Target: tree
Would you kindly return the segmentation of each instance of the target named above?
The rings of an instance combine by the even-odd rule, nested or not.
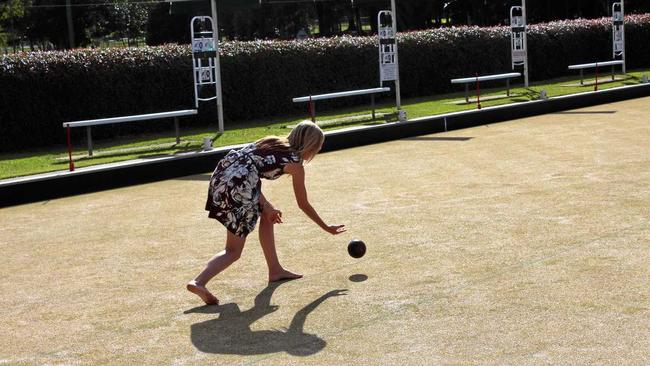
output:
[[[5,2],[0,4],[0,46],[4,47],[10,44],[16,47],[16,39],[20,37],[20,33],[17,28],[20,24],[20,22],[25,15],[25,5],[30,5],[30,0],[26,2],[21,0],[8,0]]]
[[[411,0],[413,1],[400,2],[397,9],[398,19],[400,23],[400,28],[406,30],[418,30],[430,28],[432,25],[431,21],[433,18],[434,6],[434,2],[426,0]]]
[[[331,36],[346,33],[354,35],[364,33],[360,20],[368,18],[372,33],[376,32],[377,12],[390,9],[391,0],[298,0],[290,2],[284,0],[246,0],[217,0],[221,35],[227,38],[245,40],[274,38],[293,39],[302,28],[308,32],[311,28],[317,36]],[[210,0],[161,0],[157,3],[144,3],[134,0],[72,0],[73,25],[77,46],[91,45],[96,38],[109,36],[127,39],[127,44],[146,35],[147,44],[178,43],[190,43],[189,22],[193,15],[211,15]],[[520,0],[396,0],[398,17],[397,22],[399,31],[424,29],[446,25],[473,25],[486,26],[507,24],[510,6],[522,4]],[[0,46],[11,44],[15,47],[27,41],[30,45],[39,44],[52,44],[57,48],[66,48],[68,41],[65,0],[0,0]],[[592,18],[610,15],[612,0],[527,0],[529,23],[561,19]],[[650,11],[650,0],[626,0],[626,13]]]
[[[626,2],[626,13],[629,10],[630,13],[646,13],[650,12],[650,1],[646,0],[629,0],[627,1]]]
[[[108,19],[109,19],[108,28],[114,31],[114,35],[118,37],[127,39],[127,45],[131,45],[131,40],[136,40],[139,38],[144,37],[149,14],[149,6],[138,3],[131,3],[126,0],[119,0],[113,4],[110,8]]]
[[[180,12],[173,7],[178,4],[160,3],[153,7],[149,13],[146,29],[146,43],[149,45],[158,45],[166,43],[190,43],[190,34],[189,23],[191,19],[191,14]]]
[[[223,35],[231,39],[249,40],[259,38],[279,38],[288,39],[295,38],[296,34],[302,29],[309,30],[309,21],[314,15],[310,8],[300,4],[286,4],[278,5],[262,4],[261,6],[246,8],[225,8],[223,12],[226,15],[223,17],[224,21],[220,22],[223,29]]]
[[[65,0],[31,0],[26,12],[21,30],[31,44],[38,43],[51,43],[57,48],[66,48],[68,44],[68,32]],[[76,41],[76,46],[88,46],[94,37],[101,36],[107,32],[106,26],[109,13],[107,4],[110,0],[84,0],[88,3],[72,7],[72,14],[74,33],[74,37]]]

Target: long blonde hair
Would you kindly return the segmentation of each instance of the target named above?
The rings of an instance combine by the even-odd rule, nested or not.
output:
[[[324,135],[321,129],[314,123],[310,121],[303,121],[293,128],[291,132],[286,138],[282,138],[275,136],[268,136],[257,141],[256,142],[257,147],[262,150],[267,150],[274,151],[290,149],[298,153],[302,160],[305,152],[312,152],[315,154],[322,145],[324,141]]]

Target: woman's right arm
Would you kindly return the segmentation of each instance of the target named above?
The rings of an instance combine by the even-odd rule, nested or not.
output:
[[[320,217],[316,211],[309,202],[307,195],[305,184],[305,174],[303,164],[295,163],[291,163],[286,166],[284,170],[292,176],[293,186],[296,201],[300,209],[313,221],[324,230],[335,235],[345,231],[345,225],[327,225]]]

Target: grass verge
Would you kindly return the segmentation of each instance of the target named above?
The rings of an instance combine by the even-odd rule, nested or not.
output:
[[[215,127],[209,127],[190,129],[181,129],[182,142],[176,145],[173,131],[134,136],[124,136],[109,140],[94,141],[94,156],[89,158],[83,140],[74,145],[73,159],[77,168],[136,159],[144,159],[201,150],[204,136],[212,138],[214,147],[226,146],[254,141],[266,135],[285,135],[289,132],[286,126],[298,123],[305,116],[283,116],[269,119],[228,123],[224,134],[215,135]],[[40,149],[0,154],[0,179],[10,178],[68,169],[68,161],[67,148],[62,145]],[[498,86],[506,82],[488,84],[494,88],[482,90],[482,107],[536,100],[544,89],[550,97],[594,91],[594,87],[588,84],[592,81],[588,75],[584,86],[579,86],[579,80],[575,77],[568,77],[530,84],[529,88],[512,88],[510,97],[505,97],[505,86]],[[476,103],[464,103],[464,90],[463,92],[408,99],[403,100],[402,106],[410,119],[472,109],[476,108]],[[380,124],[382,120],[372,120],[359,114],[369,114],[368,106],[360,106],[321,113],[316,117],[323,122],[323,129],[329,130],[351,125]],[[601,90],[627,85],[635,85],[641,82],[642,75],[650,73],[649,69],[630,71],[624,80],[609,82],[608,76],[601,76],[600,80],[606,82],[598,86]],[[377,112],[381,115],[394,113],[394,100],[387,98],[384,102],[377,105]],[[470,93],[474,93],[472,85]]]

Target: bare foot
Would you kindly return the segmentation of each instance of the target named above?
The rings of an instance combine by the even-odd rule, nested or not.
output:
[[[192,280],[192,281],[188,282],[187,287],[186,285],[187,290],[197,295],[208,305],[219,305],[219,300],[213,295],[203,286],[196,284],[196,281]]]
[[[269,282],[275,282],[285,280],[291,280],[301,278],[303,277],[303,275],[294,273],[284,269],[281,270],[281,271],[270,274],[269,275]]]

